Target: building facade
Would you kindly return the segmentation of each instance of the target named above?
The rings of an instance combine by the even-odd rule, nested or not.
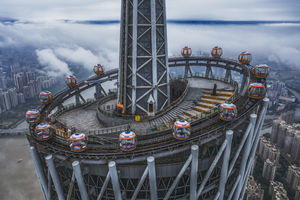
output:
[[[268,159],[265,161],[264,162],[263,172],[262,174],[263,178],[269,181],[273,181],[274,180],[277,168],[277,167],[274,162],[273,162]]]
[[[255,181],[253,176],[250,176],[248,180],[248,182],[244,198],[244,200],[263,200],[264,192],[265,191],[261,188],[260,184],[257,184],[256,181]]]
[[[280,182],[275,181],[271,181],[270,183],[269,190],[269,194],[272,198],[272,200],[289,200],[289,198],[288,198],[286,190],[284,188],[282,183]]]

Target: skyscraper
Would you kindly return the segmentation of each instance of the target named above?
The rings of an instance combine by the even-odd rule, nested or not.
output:
[[[75,105],[63,107],[62,103],[76,95],[84,100],[80,92],[92,85],[84,81],[66,88],[57,95],[49,105],[41,107],[41,113],[33,109],[26,113],[30,124],[30,133],[26,135],[45,199],[103,199],[107,200],[138,199],[166,200],[189,199],[238,199],[243,198],[268,104],[268,99],[250,99],[246,92],[246,86],[252,81],[257,80],[247,66],[233,60],[210,57],[179,57],[167,59],[165,0],[122,0],[120,64],[119,69],[108,70],[100,76],[93,76],[87,80],[97,81],[106,76],[112,77],[118,74],[118,94],[107,95],[97,101],[97,119],[101,121],[106,120],[111,126],[95,130],[87,126],[85,134],[76,132],[71,136],[72,131],[87,125],[80,122],[86,115],[73,114],[80,118],[74,129],[58,119],[62,111],[67,112]],[[187,69],[192,65],[203,68],[205,78],[198,75],[191,77],[192,87],[184,80],[173,81],[179,88],[184,90],[175,99],[177,104],[171,104],[167,109],[157,113],[169,104],[169,76],[168,65],[175,67],[179,65]],[[158,114],[154,117],[129,122],[125,119],[129,116],[104,112],[101,108],[110,100],[124,105],[126,112],[130,114]],[[47,121],[55,131],[40,135],[39,129],[34,129],[38,120]],[[226,69],[225,77],[214,77],[212,67]],[[241,87],[231,77],[232,71],[243,77]],[[217,95],[211,95],[216,81],[219,85]],[[113,126],[115,120],[126,122],[121,126]],[[219,112],[215,102],[221,103],[223,110]],[[143,133],[130,131],[136,127]],[[184,70],[184,77],[188,77],[188,70]],[[45,117],[51,113],[51,117]]]

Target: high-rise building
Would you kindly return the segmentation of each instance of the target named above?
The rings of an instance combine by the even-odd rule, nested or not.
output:
[[[11,103],[12,108],[13,107],[16,107],[18,104],[17,89],[15,88],[10,88],[8,91]]]
[[[47,121],[55,131],[51,134],[40,135],[34,130],[35,124],[30,124],[30,131],[26,134],[43,193],[47,199],[117,199],[139,199],[171,200],[180,199],[239,199],[243,198],[268,104],[268,99],[250,99],[246,93],[247,85],[254,80],[253,72],[245,65],[230,59],[207,57],[178,57],[168,59],[167,53],[165,0],[122,0],[120,58],[120,69],[108,70],[100,76],[89,77],[88,81],[98,81],[105,77],[114,77],[118,74],[118,94],[107,95],[99,99],[96,112],[98,120],[107,122],[110,126],[95,129],[86,124],[78,123],[72,125],[57,120],[56,114],[61,111],[63,102],[77,95],[75,99],[85,99],[80,93],[93,85],[83,81],[62,91],[48,104],[41,109],[41,121]],[[169,72],[168,65],[173,67],[182,66],[185,79],[173,81],[185,89],[174,104],[169,104]],[[114,107],[119,101],[125,108],[126,114],[102,112],[102,107],[107,100],[115,101]],[[202,68],[205,73],[205,78],[198,75],[191,78],[190,64]],[[225,77],[216,79],[213,73],[212,67],[226,69]],[[215,104],[226,101],[234,103],[225,104],[225,111],[219,113]],[[232,72],[241,76],[241,88],[232,78]],[[211,95],[216,81],[218,85],[218,96]],[[154,114],[156,117],[138,116],[133,120],[134,114]],[[88,134],[77,133],[73,131],[88,126],[84,129]],[[125,122],[120,126],[114,126],[115,121]],[[192,88],[186,81],[195,81]],[[197,104],[212,105],[212,107],[201,107]],[[34,120],[40,116],[33,113]],[[49,114],[54,112],[58,111],[49,118]],[[85,115],[76,115],[85,119]],[[240,109],[237,114],[236,107]],[[135,129],[136,133],[129,131]],[[225,119],[231,122],[224,122]]]
[[[292,125],[293,125],[295,116],[295,111],[288,111],[290,112],[283,113],[281,114],[279,119],[284,120],[287,124]]]
[[[14,75],[14,81],[16,88],[20,91],[22,90],[26,83],[26,79],[24,73],[20,72],[22,73],[18,73]]]
[[[286,179],[290,186],[295,190],[297,190],[297,189],[300,185],[300,168],[296,167],[298,166],[292,165],[288,167],[287,177]]]
[[[271,144],[271,142],[264,137],[261,137],[259,143],[258,151],[259,153],[262,157],[264,161],[268,159],[273,162],[277,164],[279,164],[280,154],[280,150],[278,150],[275,146]]]
[[[2,89],[5,90],[7,89],[7,81],[5,77],[3,76],[1,76],[0,79],[0,84]]]
[[[289,198],[288,198],[286,190],[284,188],[282,183],[280,182],[275,181],[271,181],[270,183],[269,190],[269,194],[272,198],[272,200],[289,200]]]
[[[247,186],[244,198],[244,200],[263,200],[264,192],[265,191],[261,188],[260,184],[257,184],[256,181],[255,181],[253,176],[250,176],[248,180]]]
[[[25,103],[25,98],[23,93],[18,93],[17,95],[19,105],[20,104]]]
[[[275,177],[277,167],[274,162],[272,162],[268,159],[265,161],[264,162],[263,172],[262,174],[263,178],[270,181],[273,181]]]
[[[0,93],[0,107],[2,112],[6,111],[6,107],[4,95],[2,91]]]
[[[35,80],[35,73],[31,71],[27,71],[29,72],[26,72],[26,81],[29,82],[32,80]]]
[[[286,154],[290,154],[291,157],[293,161],[298,161],[300,154],[300,131],[299,129],[300,125],[298,124],[288,125],[285,121],[281,120],[274,120],[272,129],[271,134],[271,141],[276,144],[277,149],[282,149]],[[287,120],[289,121],[293,121],[293,117],[288,117]],[[289,116],[294,116],[292,115],[286,115]]]
[[[10,110],[12,107],[10,96],[8,91],[4,92],[3,93],[5,105],[6,110]]]
[[[30,87],[28,86],[24,86],[23,89],[24,98],[26,99],[27,98],[33,97],[31,91]]]
[[[30,89],[30,96],[32,97],[39,94],[42,90],[42,85],[40,80],[31,80],[28,85]]]
[[[295,200],[300,200],[300,186],[298,187],[297,187],[295,196]]]

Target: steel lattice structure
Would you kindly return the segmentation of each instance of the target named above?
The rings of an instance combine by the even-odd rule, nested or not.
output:
[[[119,84],[119,91],[118,102],[124,103],[124,108],[127,113],[154,113],[162,109],[169,104],[170,99],[169,80],[169,76],[167,45],[166,17],[165,10],[165,0],[122,0],[121,38],[120,41],[120,66],[119,68],[120,74],[118,82]]]
[[[267,108],[268,99],[250,99],[246,93],[246,89],[250,82],[257,81],[249,67],[233,60],[207,57],[172,58],[168,60],[167,49],[165,0],[122,0],[122,8],[120,54],[120,68],[107,71],[99,76],[93,76],[71,88],[67,88],[55,96],[52,103],[39,107],[43,120],[47,121],[48,115],[54,108],[59,108],[61,112],[66,112],[62,105],[65,100],[75,96],[76,104],[80,104],[80,100],[87,103],[80,92],[97,85],[99,96],[101,92],[101,82],[108,81],[115,78],[118,73],[118,101],[125,105],[127,113],[149,113],[149,104],[154,103],[153,113],[156,113],[168,105],[170,96],[169,81],[169,67],[184,67],[184,78],[202,78],[208,81],[217,80],[234,87],[234,94],[230,99],[239,109],[237,118],[229,122],[224,122],[219,119],[218,113],[210,113],[203,117],[195,119],[191,123],[192,130],[191,137],[185,140],[175,140],[172,135],[172,129],[161,130],[148,135],[139,135],[137,149],[129,152],[123,152],[118,147],[118,142],[109,141],[98,139],[109,135],[117,134],[121,131],[121,127],[113,127],[105,129],[107,134],[98,130],[90,130],[87,134],[89,142],[84,152],[74,152],[70,150],[68,136],[56,132],[49,141],[39,141],[33,135],[33,127],[26,135],[45,200],[69,200],[73,199],[92,200],[119,200],[126,199],[137,200],[200,199],[242,199],[252,164]],[[242,82],[239,89],[233,79],[232,72],[242,74]],[[202,77],[192,72],[194,66],[202,68],[205,73]],[[217,77],[214,73],[214,68],[225,70],[224,77]]]

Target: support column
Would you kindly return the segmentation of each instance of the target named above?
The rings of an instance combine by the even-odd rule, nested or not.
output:
[[[222,155],[227,144],[227,140],[225,140],[219,150],[212,163],[210,167],[206,173],[205,177],[204,177],[202,182],[197,192],[197,199],[199,198],[203,191],[204,187],[208,180],[210,176],[217,164],[221,156]]]
[[[207,64],[205,76],[206,78],[210,78],[210,74],[212,77],[213,75],[211,67],[211,64],[209,60],[207,63]]]
[[[97,198],[97,200],[101,200],[104,193],[106,189],[111,177],[109,172],[108,172],[105,180],[103,184],[100,192]]]
[[[167,32],[167,23],[164,24],[164,29],[165,47],[166,51],[165,52],[165,63],[167,70],[167,94],[169,98],[168,99],[168,104],[169,106],[170,102],[171,97],[170,99],[171,94],[170,89],[170,70],[168,62],[168,53],[167,46],[168,48]],[[164,11],[163,12],[164,22],[167,22],[166,17],[166,2],[165,0],[161,1],[163,2],[163,7]]]
[[[135,114],[136,112],[136,104],[137,94],[136,95],[137,88],[136,90],[137,84],[137,73],[136,75],[137,67],[137,28],[138,21],[137,23],[138,13],[138,2],[137,0],[133,0],[133,7],[132,30],[132,92],[131,101],[132,107],[131,114]],[[125,100],[126,98],[126,93],[125,95]],[[126,77],[125,77],[126,79],[128,78]],[[124,107],[126,106],[125,104]]]
[[[79,105],[80,103],[80,99],[79,94],[76,94],[75,97],[75,101],[76,105]]]
[[[87,200],[89,199],[87,191],[84,180],[81,170],[79,161],[74,161],[72,164],[73,169],[75,173],[75,175],[77,182],[80,192],[81,198],[83,200]]]
[[[139,192],[146,178],[149,173],[149,169],[147,165],[146,169],[145,169],[143,174],[139,181],[139,182],[135,190],[133,195],[132,196],[131,200],[135,200],[136,199]]]
[[[194,200],[197,199],[197,187],[198,169],[198,165],[199,147],[197,145],[193,145],[191,148],[192,159],[191,168],[190,185],[190,200]]]
[[[241,176],[241,178],[236,191],[235,194],[234,199],[239,199],[241,192],[243,184],[243,181],[246,175],[245,169],[247,164],[248,158],[250,157],[250,153],[252,140],[253,134],[254,134],[255,124],[257,116],[256,114],[251,114],[250,117],[250,122],[252,125],[252,127],[247,139],[246,143],[245,144],[243,153],[242,157],[242,161],[241,161],[239,173]]]
[[[250,172],[257,147],[259,140],[259,138],[263,124],[265,116],[268,107],[269,99],[267,98],[265,98],[263,99],[264,103],[263,107],[258,120],[257,122],[257,126],[255,127],[254,136],[254,143],[253,141],[251,152],[250,159],[252,162],[249,162],[248,171],[247,175],[244,179],[244,181],[246,184],[250,173]],[[245,186],[242,190],[241,194],[243,195],[245,191]],[[244,185],[246,185],[245,183]]]
[[[147,158],[147,162],[149,170],[149,174],[150,190],[150,196],[151,200],[156,200],[158,199],[157,192],[156,175],[155,162],[155,158],[152,156],[151,156]]]
[[[219,200],[223,200],[224,196],[225,186],[227,181],[227,177],[229,162],[230,158],[231,146],[232,142],[233,132],[232,130],[228,130],[226,133],[226,140],[228,141],[223,157],[223,162],[221,172],[221,174],[219,186]]]
[[[225,77],[229,83],[232,79],[231,70],[231,69],[226,69],[226,73]]]
[[[51,200],[52,196],[51,198],[52,190],[51,192],[52,182],[51,175],[49,169],[48,172],[48,177],[47,175],[48,181],[48,188],[47,199],[50,200]]]
[[[248,77],[244,75],[243,76],[242,83],[241,84],[240,93],[242,93],[245,89],[246,86],[247,88]]]
[[[95,88],[96,90],[94,97],[95,95],[95,98],[97,98],[102,96],[102,88],[101,83],[97,83]],[[119,90],[119,87],[118,88]]]
[[[152,50],[152,73],[153,79],[152,77],[153,83],[153,96],[156,103],[154,104],[155,106],[155,112],[157,112],[159,110],[158,105],[158,90],[157,83],[158,85],[157,68],[157,54],[156,47],[157,49],[156,34],[156,0],[150,0],[151,4],[151,32]]]
[[[86,103],[86,101],[83,96],[79,93],[80,94],[78,94],[81,100],[85,103]]]
[[[54,157],[50,154],[51,155],[46,156],[46,160],[48,165],[48,169],[50,172],[55,188],[57,195],[59,200],[64,200],[65,198],[63,194],[63,192],[59,178],[59,177],[56,170],[55,164],[53,158]]]
[[[108,165],[109,167],[109,171],[111,178],[112,183],[114,191],[115,199],[118,200],[122,200],[121,191],[118,177],[116,165],[116,162],[112,161],[111,162],[110,161]]]
[[[34,162],[35,167],[38,177],[39,183],[40,181],[41,188],[43,192],[43,194],[46,200],[46,197],[48,193],[47,185],[47,181],[42,165],[40,158],[34,146],[30,146],[30,152],[33,159],[33,164]]]
[[[164,200],[168,200],[172,193],[175,188],[180,180],[182,176],[188,167],[192,159],[192,155],[190,153],[190,155],[185,163],[179,172],[176,178],[172,184],[164,198]]]

